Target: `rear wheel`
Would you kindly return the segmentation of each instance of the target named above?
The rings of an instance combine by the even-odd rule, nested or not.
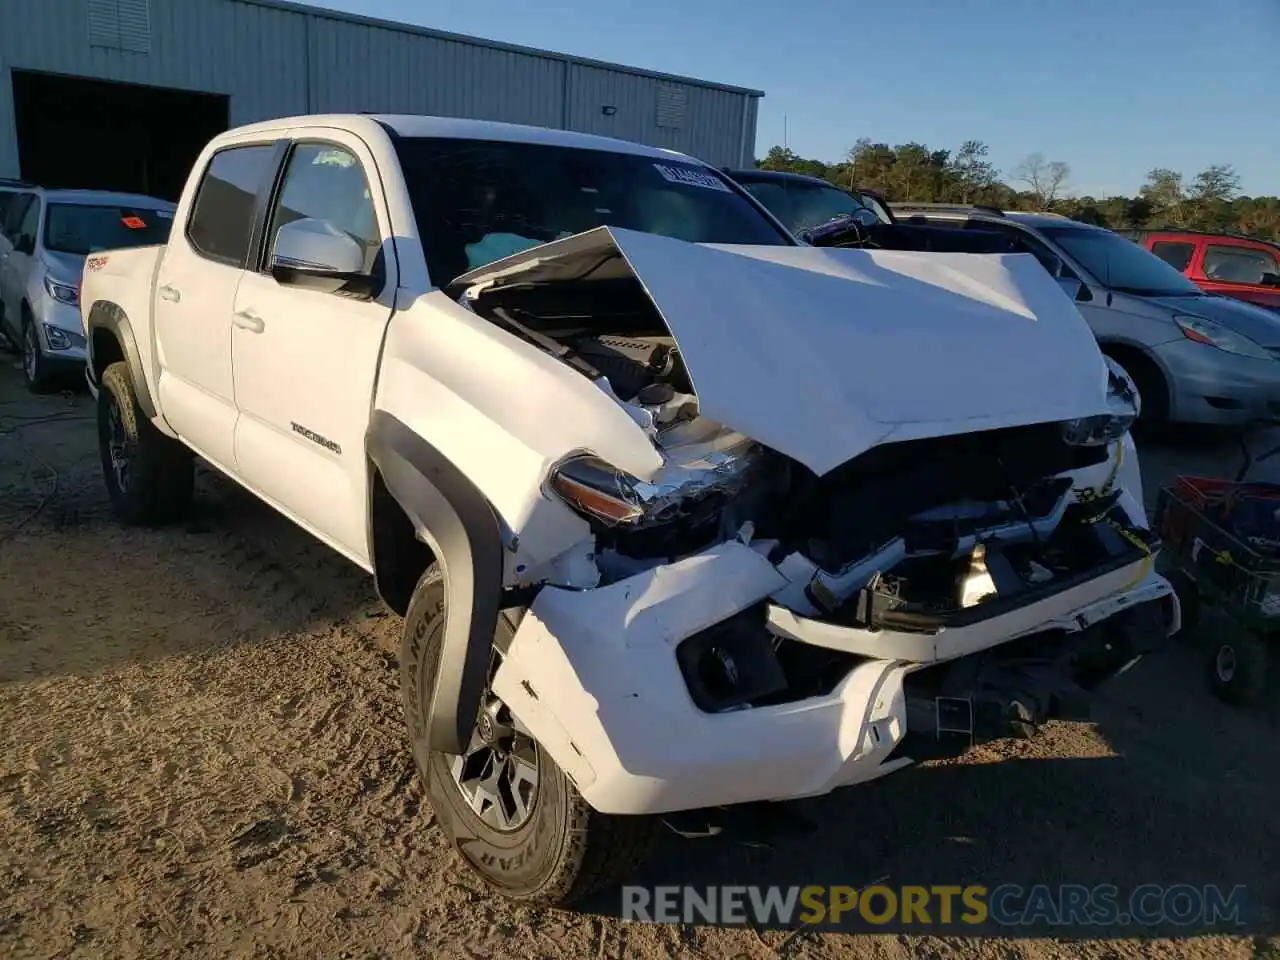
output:
[[[112,363],[103,373],[97,404],[97,416],[100,456],[104,478],[113,510],[119,519],[131,525],[147,525],[175,519],[185,511],[192,499],[194,483],[194,462],[191,452],[179,442],[163,434],[146,419],[139,408],[127,363]]]
[[[416,764],[437,820],[469,867],[492,889],[508,897],[549,905],[564,905],[621,880],[646,858],[657,832],[654,818],[603,815],[590,808],[568,777],[487,687],[467,749],[459,757],[431,751],[426,746],[427,716],[439,661],[445,621],[444,579],[438,567],[431,566],[418,581],[406,615],[401,650],[402,697]],[[503,615],[494,636],[490,681],[514,635],[514,625]]]
[[[1232,626],[1232,635],[1220,635],[1209,646],[1210,655],[1209,668],[1211,685],[1220,699],[1234,705],[1243,706],[1254,702],[1263,692],[1267,676],[1267,652],[1265,642],[1258,634]]]

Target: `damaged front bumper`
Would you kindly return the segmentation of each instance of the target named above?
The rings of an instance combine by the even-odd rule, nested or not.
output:
[[[899,749],[910,728],[908,701],[926,689],[930,696],[970,697],[999,690],[999,684],[976,679],[957,693],[958,665],[976,665],[997,648],[1014,650],[1040,667],[1076,664],[1092,681],[1116,673],[1179,628],[1178,602],[1168,582],[1153,571],[1150,550],[1121,554],[1108,567],[1023,596],[1013,603],[980,604],[932,624],[915,622],[905,631],[880,622],[862,626],[799,615],[770,598],[785,597],[795,586],[756,546],[732,541],[594,590],[543,589],[525,613],[492,688],[597,811],[623,814],[656,813],[823,794],[837,787],[875,779],[914,762]],[[1021,717],[1037,693],[1015,690],[1010,697]],[[1019,639],[1051,653],[1021,651]],[[1063,656],[1078,644],[1086,656]],[[1129,620],[1132,629],[1110,629]]]

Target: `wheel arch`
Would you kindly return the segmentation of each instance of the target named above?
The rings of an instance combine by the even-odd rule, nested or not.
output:
[[[86,320],[86,328],[89,358],[88,367],[94,384],[100,384],[102,374],[112,362],[125,361],[129,368],[137,401],[144,415],[150,420],[154,420],[158,413],[137,345],[136,336],[126,313],[120,306],[110,301],[98,301],[93,304]]]
[[[445,589],[445,623],[440,660],[431,696],[427,732],[430,750],[459,754],[468,742],[487,678],[489,649],[503,604],[503,548],[498,520],[487,498],[453,463],[404,423],[384,411],[374,411],[366,436],[366,448],[370,464],[368,525],[371,558],[378,592],[392,609],[403,615],[421,572],[433,561],[442,569]]]

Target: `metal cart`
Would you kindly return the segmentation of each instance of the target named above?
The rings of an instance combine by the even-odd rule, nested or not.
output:
[[[1239,706],[1255,701],[1265,690],[1269,644],[1280,632],[1280,484],[1246,481],[1252,465],[1280,454],[1280,446],[1254,457],[1242,434],[1243,465],[1234,480],[1184,475],[1160,490],[1153,524],[1162,539],[1162,556],[1170,568],[1167,574],[1181,600],[1184,627],[1191,630],[1201,621],[1200,612],[1208,606],[1226,615],[1212,625],[1205,622],[1210,683],[1221,700]]]

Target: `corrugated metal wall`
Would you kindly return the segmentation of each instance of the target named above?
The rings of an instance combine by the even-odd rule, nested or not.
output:
[[[10,70],[24,69],[230,95],[231,124],[308,112],[373,111],[420,113],[511,121],[600,133],[678,149],[723,166],[751,162],[755,139],[757,94],[587,62],[554,54],[489,44],[252,0],[0,0],[0,176],[17,176],[18,160]],[[90,8],[94,3],[95,24],[112,2],[134,19],[149,6],[150,36],[145,51],[90,45]]]

